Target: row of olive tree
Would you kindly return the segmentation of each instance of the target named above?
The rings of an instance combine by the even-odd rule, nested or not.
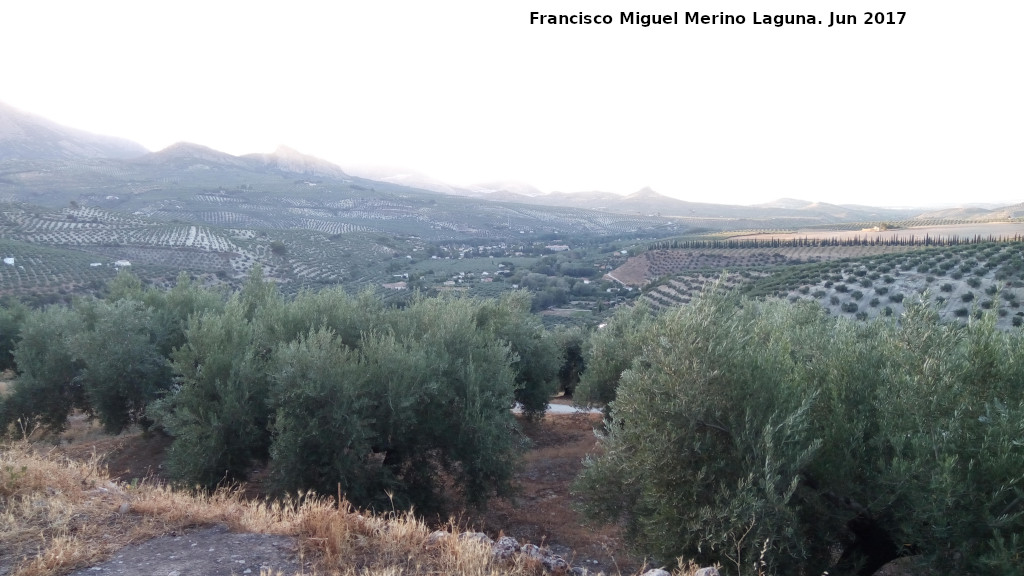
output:
[[[762,560],[778,574],[870,574],[883,563],[904,554],[938,570],[983,574],[1022,574],[1024,547],[1024,338],[1021,331],[999,332],[991,315],[965,325],[943,323],[928,305],[911,306],[901,319],[862,323],[827,316],[815,305],[749,301],[712,290],[690,304],[652,319],[641,310],[621,313],[593,339],[579,398],[587,394],[612,400],[604,454],[588,462],[575,487],[591,518],[624,521],[637,548],[667,560],[680,556],[704,561],[726,561],[734,573],[763,573],[754,565]]]
[[[170,351],[184,342],[184,330],[190,315],[214,311],[224,306],[221,297],[196,285],[185,276],[180,277],[176,287],[170,291],[144,290],[136,277],[124,273],[110,283],[108,299],[79,299],[73,309],[55,304],[39,310],[29,310],[15,303],[0,310],[1,343],[10,348],[0,349],[0,356],[11,358],[4,368],[16,368],[18,376],[9,395],[0,402],[0,432],[16,427],[23,433],[41,426],[52,431],[63,430],[71,410],[80,409],[99,419],[108,433],[118,433],[136,422],[147,428],[152,423],[146,414],[146,407],[172,386],[172,375],[166,358]]]
[[[212,487],[225,480],[242,480],[257,463],[267,462],[274,487],[283,492],[310,489],[333,494],[339,484],[352,502],[362,505],[415,506],[424,512],[442,507],[441,479],[455,479],[465,501],[479,502],[508,486],[520,441],[510,409],[517,400],[529,415],[542,415],[562,368],[561,338],[547,331],[530,312],[530,295],[516,292],[494,301],[459,298],[416,298],[401,308],[389,307],[370,294],[352,297],[339,288],[285,298],[256,271],[238,293],[228,296],[202,288],[182,277],[171,292],[143,288],[133,276],[119,275],[105,300],[82,299],[69,308],[55,306],[22,314],[13,359],[19,374],[12,392],[0,404],[0,424],[5,430],[41,426],[60,431],[72,409],[80,409],[96,416],[111,433],[136,423],[155,426],[174,437],[167,463],[173,477],[185,484]]]

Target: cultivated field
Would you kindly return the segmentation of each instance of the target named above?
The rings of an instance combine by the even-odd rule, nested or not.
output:
[[[894,229],[884,230],[863,229],[845,230],[813,228],[798,229],[792,232],[769,232],[732,236],[731,239],[738,240],[752,239],[789,241],[802,239],[817,240],[835,239],[846,240],[870,238],[879,241],[896,241],[921,242],[927,237],[933,240],[945,240],[953,237],[968,238],[979,236],[985,239],[1008,239],[1024,235],[1024,222],[1005,222],[999,222],[928,225],[898,226]]]
[[[718,278],[727,268],[726,283],[754,296],[782,297],[791,300],[814,300],[831,313],[861,319],[883,316],[899,316],[909,303],[924,299],[932,303],[944,319],[952,320],[976,317],[984,310],[994,310],[999,327],[1010,328],[1024,325],[1024,242],[995,242],[938,247],[878,246],[826,247],[837,251],[830,258],[788,259],[781,255],[811,248],[780,248],[775,259],[765,250],[760,257],[755,249],[745,256],[729,254],[730,250],[697,250],[649,251],[650,258],[636,257],[636,270],[626,269],[622,275],[627,278],[649,278],[652,270],[665,271],[644,291],[644,298],[656,308],[685,304],[709,282]],[[727,261],[733,266],[718,266]],[[737,254],[749,249],[736,249]]]

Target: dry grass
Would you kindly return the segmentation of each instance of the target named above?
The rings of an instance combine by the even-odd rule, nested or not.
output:
[[[534,576],[543,572],[537,562],[524,557],[509,563],[495,561],[488,545],[456,537],[458,526],[451,521],[446,537],[430,539],[432,529],[411,514],[364,515],[343,503],[339,509],[334,499],[307,495],[281,502],[244,500],[239,489],[224,489],[211,494],[174,490],[166,486],[148,483],[128,484],[112,482],[97,457],[81,462],[54,452],[40,453],[28,443],[20,442],[0,447],[0,542],[0,566],[10,566],[12,576],[58,575],[98,563],[126,545],[193,526],[224,523],[234,530],[296,536],[303,557],[313,560],[314,574],[385,576],[412,575]]]

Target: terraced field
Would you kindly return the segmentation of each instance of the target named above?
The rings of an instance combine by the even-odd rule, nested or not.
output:
[[[941,316],[948,320],[967,320],[978,316],[982,310],[995,310],[999,326],[1008,329],[1024,325],[1024,242],[1014,241],[939,247],[888,247],[905,249],[873,254],[847,255],[841,258],[808,263],[791,260],[748,268],[726,275],[726,283],[754,296],[782,297],[792,301],[813,300],[833,314],[865,319],[881,316],[897,317],[905,311],[907,304],[924,299],[932,303]],[[717,278],[722,273],[709,268],[680,269],[645,288],[643,298],[656,309],[688,303],[706,283]]]
[[[672,276],[693,271],[733,270],[831,260],[897,253],[913,250],[914,246],[806,246],[800,247],[756,248],[725,248],[650,250],[632,258],[608,275],[624,285],[639,287],[665,276]]]

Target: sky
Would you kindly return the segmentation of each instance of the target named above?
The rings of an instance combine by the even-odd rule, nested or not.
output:
[[[522,181],[548,193],[598,190],[627,194],[645,187],[684,200],[752,205],[784,197],[826,202],[898,206],[1023,201],[1024,131],[1024,2],[925,0],[712,1],[708,0],[351,0],[271,2],[222,0],[128,1],[33,0],[0,3],[0,101],[72,127],[131,139],[154,151],[185,140],[237,155],[271,151],[283,144],[346,167],[381,165],[413,170],[456,186],[497,181]],[[608,14],[611,25],[530,25],[533,11],[545,14]],[[618,23],[621,12],[678,13],[680,23],[645,26]],[[824,25],[754,25],[757,15],[814,14]],[[720,14],[745,17],[744,25],[683,24],[685,13]],[[902,25],[866,25],[864,12],[906,11]],[[859,24],[828,27],[831,12],[856,15]]]

